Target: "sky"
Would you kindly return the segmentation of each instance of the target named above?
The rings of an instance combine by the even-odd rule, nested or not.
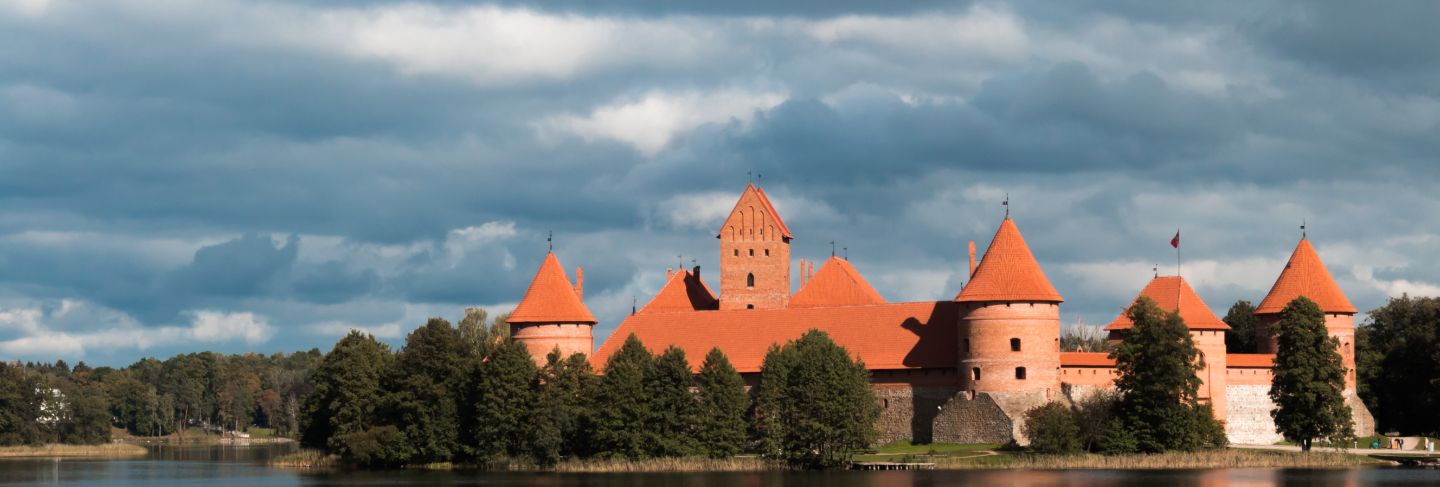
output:
[[[209,350],[231,353],[328,349],[351,328],[396,344],[432,315],[457,320],[468,305],[506,313],[520,299],[546,251],[548,232],[566,269],[585,267],[585,302],[598,318],[596,345],[680,263],[717,269],[716,230],[754,172],[794,234],[793,259],[824,260],[832,241],[889,301],[950,300],[964,281],[968,240],[984,249],[1008,208],[1060,294],[1063,324],[1106,325],[1155,273],[1176,273],[1172,234],[1182,231],[1183,275],[1219,316],[1237,299],[1261,300],[1300,238],[1301,223],[1341,287],[1362,313],[1402,294],[1440,296],[1440,160],[1439,2],[1106,1],[1012,2],[653,1],[455,2],[212,0],[0,0],[0,358],[123,366],[141,357]]]

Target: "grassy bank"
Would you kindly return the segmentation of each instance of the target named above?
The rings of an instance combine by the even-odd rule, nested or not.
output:
[[[1254,450],[1227,449],[1213,451],[1179,452],[1145,455],[1120,455],[1110,456],[1090,454],[1066,455],[1001,454],[965,457],[941,457],[934,460],[938,468],[953,469],[1007,469],[1014,468],[1037,469],[1180,469],[1203,468],[1343,468],[1384,463],[1364,456],[1318,451],[1307,453]]]
[[[130,457],[143,456],[147,454],[147,450],[139,445],[113,443],[112,444],[90,445],[77,445],[53,444],[38,446],[14,446],[0,447],[0,458],[55,457]]]

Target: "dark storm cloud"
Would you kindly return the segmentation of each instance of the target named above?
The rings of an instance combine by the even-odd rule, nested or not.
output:
[[[130,318],[143,327],[188,326],[200,310],[254,313],[277,331],[269,344],[203,344],[221,350],[324,348],[345,325],[382,329],[394,340],[432,313],[456,318],[461,305],[509,305],[522,296],[553,232],[566,272],[586,267],[586,301],[601,319],[600,336],[658,287],[664,268],[696,262],[716,288],[714,225],[754,170],[796,233],[795,257],[822,261],[835,239],[887,299],[949,299],[963,282],[964,242],[975,239],[982,252],[999,221],[1005,194],[1032,248],[1066,299],[1066,318],[1108,323],[1157,264],[1173,259],[1166,242],[1176,226],[1185,227],[1189,277],[1218,313],[1239,297],[1258,301],[1293,246],[1299,219],[1309,218],[1325,258],[1358,307],[1369,309],[1396,292],[1434,290],[1438,270],[1411,257],[1432,250],[1440,212],[1429,191],[1440,178],[1440,105],[1431,4],[1052,2],[620,2],[499,3],[319,2],[87,3],[53,0],[35,11],[0,9],[0,309],[35,310],[50,329],[77,332]],[[492,16],[543,37],[486,38]],[[95,304],[66,316],[62,300]],[[108,356],[124,361],[142,352],[127,349]],[[567,58],[591,42],[605,49]]]

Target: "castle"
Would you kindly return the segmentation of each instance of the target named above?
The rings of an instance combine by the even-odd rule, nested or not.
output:
[[[894,440],[965,443],[1023,441],[1020,420],[1027,409],[1054,400],[1075,400],[1113,385],[1116,363],[1103,352],[1060,352],[1060,306],[1064,301],[1036,261],[1013,219],[1006,216],[977,266],[974,243],[970,243],[969,280],[952,301],[888,303],[846,259],[832,257],[819,266],[802,259],[798,264],[800,289],[792,294],[790,247],[793,235],[762,189],[749,184],[718,232],[720,246],[719,297],[701,278],[700,268],[672,270],[658,294],[627,317],[590,358],[598,370],[632,333],[654,352],[677,345],[693,360],[719,346],[750,385],[758,380],[761,363],[771,345],[794,339],[813,327],[823,331],[866,363],[882,413],[877,425],[883,443]],[[1226,354],[1224,338],[1229,329],[1180,276],[1157,276],[1139,292],[1167,311],[1179,311],[1204,359],[1199,400],[1210,403],[1234,444],[1271,444],[1281,439],[1269,414],[1274,406],[1268,396],[1276,343],[1271,327],[1288,301],[1303,295],[1315,301],[1325,313],[1327,331],[1339,339],[1346,375],[1344,397],[1352,409],[1356,435],[1374,434],[1374,420],[1355,393],[1354,308],[1332,278],[1308,240],[1302,237],[1272,288],[1257,308],[1259,354]],[[557,347],[563,354],[592,352],[594,317],[583,304],[583,270],[577,268],[573,287],[554,254],[549,252],[525,295],[509,318],[513,338],[526,344],[538,362]],[[1132,323],[1122,314],[1106,327],[1114,340]]]

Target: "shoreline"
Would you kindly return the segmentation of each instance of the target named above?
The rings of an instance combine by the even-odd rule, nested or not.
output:
[[[148,455],[148,450],[138,445],[122,443],[107,443],[109,444],[88,445],[49,444],[38,446],[10,446],[0,447],[0,458],[120,458],[139,457]]]
[[[1246,468],[1287,468],[1338,469],[1386,466],[1392,463],[1360,455],[1319,451],[1304,453],[1264,450],[1225,449],[1210,451],[1105,456],[1097,454],[1058,455],[1042,455],[988,451],[968,453],[962,456],[904,455],[906,461],[933,463],[935,470],[1183,470]],[[753,456],[719,459],[689,457],[634,460],[577,459],[563,461],[552,468],[540,468],[520,462],[490,469],[499,472],[603,473],[777,472],[794,470],[782,463]],[[352,468],[340,463],[338,457],[313,450],[274,458],[268,465],[273,468],[326,469]],[[398,469],[484,469],[473,465],[441,464],[404,466]]]

